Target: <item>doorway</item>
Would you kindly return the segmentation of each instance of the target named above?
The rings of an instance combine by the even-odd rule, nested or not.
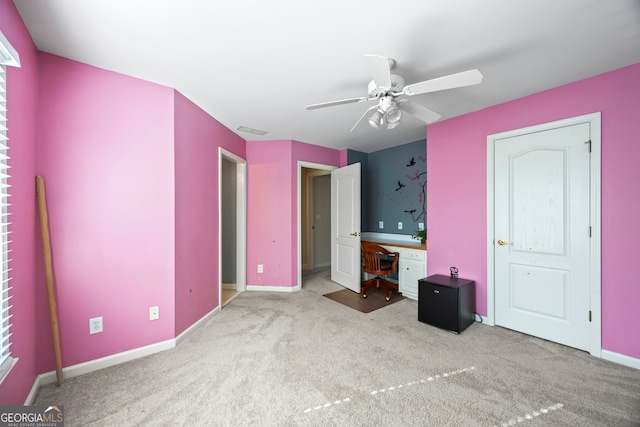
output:
[[[330,242],[325,241],[330,236],[330,232],[319,236],[324,228],[331,226],[330,209],[331,200],[330,195],[330,175],[335,166],[298,161],[298,168],[298,267],[298,285],[294,290],[300,290],[302,286],[302,271],[330,266]],[[329,214],[324,213],[328,210]]]
[[[330,266],[330,229],[331,225],[330,198],[330,171],[303,167],[301,171],[302,186],[301,191],[301,244],[302,270],[313,270],[317,268]]]
[[[488,239],[487,322],[587,351],[601,357],[600,264],[600,113],[588,115],[493,135],[487,137],[487,219]]]
[[[246,288],[246,161],[223,148],[219,148],[219,185],[218,192],[219,198],[218,202],[219,210],[219,300],[221,309]]]

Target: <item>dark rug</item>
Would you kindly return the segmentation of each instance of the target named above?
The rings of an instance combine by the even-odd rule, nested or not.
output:
[[[384,292],[378,288],[374,288],[369,291],[366,298],[363,298],[362,295],[354,292],[349,289],[345,289],[325,294],[323,296],[349,307],[364,313],[368,313],[407,298],[399,294],[393,292],[390,301],[386,301],[386,297]]]

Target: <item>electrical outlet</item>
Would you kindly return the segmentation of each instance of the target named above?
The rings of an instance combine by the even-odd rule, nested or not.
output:
[[[420,230],[424,230],[424,223],[420,222],[418,225],[418,229]]]
[[[383,229],[384,228],[384,224],[383,221],[379,221],[379,229]]]
[[[103,318],[101,317],[95,317],[97,318],[93,318],[89,319],[89,332],[90,334],[94,334],[103,332]]]
[[[257,272],[259,273],[263,273],[263,264],[258,264],[257,267]]]
[[[403,228],[403,224],[402,222],[398,222],[398,230],[402,230]]]
[[[149,320],[155,320],[159,319],[159,308],[158,306],[154,306],[149,308]]]

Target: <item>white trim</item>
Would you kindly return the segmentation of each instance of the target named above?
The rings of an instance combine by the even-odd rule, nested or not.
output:
[[[495,164],[494,160],[495,142],[490,134],[487,138],[487,185],[486,189],[487,193],[487,253],[487,312],[486,319],[483,319],[487,325],[495,326],[494,315],[494,284],[495,280],[494,269],[495,264],[494,251],[494,246],[493,237],[495,233],[494,226],[494,193],[495,185],[494,174]]]
[[[203,316],[197,321],[188,328],[186,329],[180,334],[175,338],[175,346],[179,345],[182,340],[189,334],[204,323],[215,315],[220,312],[221,308],[218,306]]]
[[[0,64],[10,66],[19,67],[21,66],[18,52],[16,51],[6,38],[0,30]]]
[[[591,129],[591,142],[590,185],[590,206],[592,233],[590,241],[590,289],[592,322],[590,354],[597,357],[602,357],[602,342],[601,275],[601,147],[602,143],[601,130],[601,113],[597,112],[583,117],[589,121]]]
[[[636,369],[640,370],[640,359],[635,358],[606,350],[602,350],[601,355],[602,359],[623,365]]]
[[[9,357],[5,362],[6,362],[6,366],[3,365],[3,370],[1,374],[0,375],[0,385],[1,385],[15,366],[19,360],[19,358],[13,358]]]
[[[284,286],[252,285],[247,285],[247,291],[255,291],[278,292],[284,292],[289,293],[301,290],[299,286]]]
[[[298,276],[297,285],[292,288],[292,289],[297,291],[301,289],[302,281],[302,249],[301,245],[302,223],[301,215],[302,193],[302,168],[325,170],[333,170],[338,168],[335,166],[302,161],[298,161],[297,172],[297,265]]]
[[[601,112],[589,114],[500,133],[487,136],[487,282],[487,325],[495,325],[495,309],[494,300],[495,296],[494,249],[493,239],[494,233],[494,187],[495,183],[494,170],[494,153],[496,140],[513,137],[527,133],[538,132],[554,128],[589,122],[592,146],[590,162],[590,205],[592,236],[590,240],[590,299],[592,318],[590,336],[590,346],[589,351],[592,356],[602,357],[601,338],[602,329],[601,296],[601,222],[600,218],[601,206]]]
[[[205,315],[175,338],[104,357],[63,368],[63,375],[65,379],[71,378],[116,365],[144,357],[174,348],[188,335],[221,310],[218,306]],[[28,406],[32,404],[40,386],[56,382],[58,377],[54,370],[37,376],[25,401],[24,405]]]
[[[218,260],[218,288],[220,305],[222,300],[222,257],[220,256],[222,249],[222,162],[224,158],[236,164],[236,232],[236,291],[243,292],[247,289],[246,280],[246,220],[247,214],[246,207],[247,181],[246,177],[247,173],[247,167],[246,160],[219,146],[218,165],[218,250],[219,255]]]
[[[41,385],[44,385],[43,379],[46,374],[39,374],[36,378],[27,397],[23,406],[31,406],[33,403],[37,393]]]
[[[92,360],[63,368],[63,374],[65,379],[71,378],[109,367],[117,365],[157,353],[174,348],[177,344],[175,339],[168,340],[138,348]],[[49,384],[57,381],[56,372],[52,371],[39,375],[36,381],[39,381],[38,386]]]

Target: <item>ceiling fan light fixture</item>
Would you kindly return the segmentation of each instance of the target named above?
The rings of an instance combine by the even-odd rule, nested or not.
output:
[[[387,129],[391,130],[399,126],[400,125],[400,121],[396,121],[398,122],[390,123],[392,122],[387,122]]]
[[[394,102],[394,105],[386,111],[386,120],[389,125],[393,124],[397,126],[399,124],[402,117],[402,111],[398,108],[396,107]]]
[[[368,121],[370,125],[374,128],[378,129],[381,124],[383,124],[383,114],[378,110],[377,110],[373,112],[373,114],[369,117]]]

